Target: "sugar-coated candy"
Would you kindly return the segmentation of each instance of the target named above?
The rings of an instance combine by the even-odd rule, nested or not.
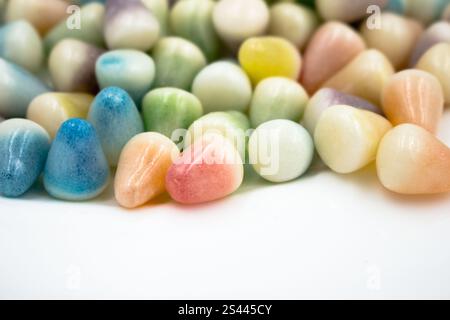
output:
[[[142,51],[122,49],[107,52],[100,56],[96,63],[96,78],[101,89],[113,86],[117,86],[127,91],[139,106],[143,97],[150,89],[153,83],[155,76],[155,65],[153,59]]]
[[[444,97],[446,104],[450,105],[450,43],[439,43],[427,51],[422,57],[417,64],[416,68],[426,71],[432,74],[439,80],[444,91]]]
[[[408,123],[419,125],[433,133],[437,131],[438,126],[443,113],[444,101],[443,90],[437,78],[427,72],[419,70],[405,70],[394,75],[385,86],[382,97],[383,107],[384,113],[393,125]]]
[[[62,0],[9,0],[6,9],[6,21],[26,20],[33,24],[40,34],[44,35],[52,28],[67,17],[67,9],[69,5],[69,2]]]
[[[41,69],[44,59],[43,45],[40,36],[35,29],[29,22],[22,20],[8,23],[0,28],[0,56],[24,68],[33,73],[37,72]]]
[[[176,35],[187,39],[198,45],[202,50],[206,57],[211,61],[217,58],[220,48],[220,44],[218,36],[214,28],[212,18],[213,10],[216,3],[212,0],[181,0],[176,3],[172,9],[170,15],[170,24],[172,32]]]
[[[20,119],[11,119],[0,123],[0,195],[8,197],[18,197],[25,193],[33,185],[40,175],[44,167],[50,145],[50,138],[44,129],[30,120]]]
[[[141,0],[144,5],[150,10],[158,21],[160,26],[160,36],[167,36],[170,30],[169,25],[169,2],[172,2],[172,0]]]
[[[36,96],[48,91],[48,88],[36,77],[19,66],[0,58],[0,115],[8,118],[15,117],[24,117],[29,104]]]
[[[118,203],[125,208],[135,208],[143,205],[165,191],[165,180],[168,170],[179,153],[177,146],[167,137],[158,133],[150,132],[146,132],[135,136],[128,142],[122,151],[117,169],[114,185],[115,197]]]
[[[265,33],[268,27],[270,18],[269,9],[263,0],[248,0],[244,1],[240,0],[220,0],[216,5],[213,12],[213,20],[214,26],[219,35],[226,44],[233,49],[237,49],[242,42],[248,38],[261,35]]]
[[[411,124],[403,124],[388,132],[381,141],[377,157],[377,170],[379,178],[384,187],[391,191],[401,194],[413,195],[424,194],[433,194],[450,192],[450,149],[432,134],[421,127]]]
[[[380,106],[380,99],[382,91],[384,87],[394,73],[394,68],[384,54],[375,49],[371,49],[362,52],[346,66],[326,82],[324,86],[342,91],[360,97]]]
[[[146,130],[160,133],[170,138],[178,133],[174,132],[178,129],[188,129],[191,124],[203,115],[203,110],[201,102],[192,94],[181,89],[173,88],[161,88],[150,91],[144,98],[142,107]]]
[[[376,6],[379,8],[384,8],[388,4],[389,0],[356,0],[358,1],[350,0],[316,0],[317,9],[320,15],[326,20],[336,20],[344,22],[354,22],[361,19],[367,15],[369,15],[368,8],[371,6]]]
[[[345,174],[355,172],[372,163],[375,159],[377,154],[378,146],[385,133],[389,131],[392,127],[388,120],[381,116],[372,112],[343,105],[338,105],[329,108],[323,112],[317,124],[314,136],[315,145],[320,156],[324,163],[334,171],[338,173]]]
[[[32,100],[27,110],[27,119],[31,120],[40,125],[46,130],[52,139],[54,138],[62,123],[71,118],[86,118],[90,106],[94,98],[92,95],[79,93],[67,93],[49,92],[38,96]]]
[[[328,22],[320,27],[314,34],[306,48],[300,81],[309,93],[313,94],[330,78],[349,63],[360,53],[366,48],[365,44],[361,36],[350,27],[340,22]]]
[[[49,57],[49,71],[55,87],[58,91],[69,92],[95,92],[98,86],[95,75],[95,67],[97,59],[104,51],[100,48],[76,39],[66,39],[59,42],[53,49]]]
[[[243,43],[239,51],[239,61],[242,67],[248,74],[254,85],[256,85],[262,80],[269,77],[279,76],[294,79],[298,79],[302,65],[302,59],[298,50],[288,41],[280,37],[268,36],[256,37],[250,38]]]
[[[249,156],[250,162],[257,173],[267,180],[273,182],[285,182],[293,180],[303,175],[310,166],[314,155],[314,146],[312,138],[309,134],[302,126],[295,122],[288,120],[273,120],[260,125],[252,134],[249,140]]]
[[[206,59],[202,51],[193,43],[180,37],[167,37],[159,40],[154,49],[152,54],[156,67],[156,75],[153,87],[157,88],[162,87],[173,87],[186,90],[190,90],[193,81],[198,72],[204,67],[206,66]]]
[[[376,28],[370,27],[370,24],[366,21],[363,22],[361,26],[361,33],[368,46],[383,52],[393,65],[395,69],[401,69],[407,67],[413,50],[418,39],[423,31],[423,27],[419,22],[393,13],[386,12],[381,14],[380,19],[380,27]]]
[[[312,9],[295,3],[277,3],[272,6],[270,10],[270,17],[269,34],[285,38],[293,43],[297,48],[302,49],[312,35],[319,23],[318,17]]]
[[[282,119],[291,120],[297,122],[301,120],[307,103],[309,99],[308,95],[301,85],[293,80],[281,77],[270,77],[272,78],[267,78],[259,83],[256,88],[252,99],[249,114],[252,127],[256,128],[263,123],[271,120]]]
[[[356,96],[350,95],[334,89],[324,88],[316,92],[316,93],[309,101],[305,109],[302,123],[311,135],[314,135],[316,126],[323,112],[330,107],[337,105],[345,105],[377,113],[381,113],[381,111],[378,107],[367,101]]]
[[[102,193],[107,186],[109,179],[109,166],[94,128],[89,122],[79,119],[70,119],[62,124],[50,148],[44,172],[44,184],[45,188],[50,195],[56,198],[64,200],[77,201],[88,200],[94,198]]]
[[[134,49],[144,51],[150,50],[159,38],[160,28],[158,21],[149,9],[139,0],[106,0],[106,10],[104,32],[106,43],[109,49]]]
[[[82,28],[68,28],[68,21],[64,20],[52,29],[46,36],[44,41],[47,51],[50,52],[53,47],[60,41],[67,38],[77,39],[99,47],[104,47],[105,43],[103,33],[103,28],[105,13],[105,8],[103,4],[94,2],[83,6],[80,11],[79,21]]]
[[[95,98],[90,108],[88,115],[88,121],[92,124],[96,131],[106,157],[109,163],[113,167],[117,165],[122,149],[129,140],[136,135],[144,131],[144,127],[142,119],[134,102],[127,92],[120,88],[116,87],[109,87],[102,90]]]
[[[207,134],[185,150],[169,169],[166,179],[166,188],[172,198],[176,201],[183,204],[194,204],[203,203],[220,199],[230,195],[238,189],[242,183],[244,174],[243,162],[239,154],[230,141],[221,135],[217,134]]]
[[[234,110],[244,112],[248,109],[252,95],[252,86],[249,78],[239,65],[230,61],[220,61],[211,64],[200,71],[194,80],[192,87],[192,93],[199,98],[203,106],[205,113],[220,111]]]

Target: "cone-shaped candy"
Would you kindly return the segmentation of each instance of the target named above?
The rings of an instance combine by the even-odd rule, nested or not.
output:
[[[450,22],[441,21],[433,24],[425,31],[417,42],[415,48],[411,57],[409,65],[411,68],[415,66],[424,53],[428,51],[432,47],[437,44],[443,42],[450,43]]]

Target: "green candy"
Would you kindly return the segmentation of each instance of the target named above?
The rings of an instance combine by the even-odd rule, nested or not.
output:
[[[168,23],[169,17],[169,1],[167,0],[142,0],[142,2],[153,14],[158,21],[160,25],[160,36],[165,36],[169,34],[169,27]]]

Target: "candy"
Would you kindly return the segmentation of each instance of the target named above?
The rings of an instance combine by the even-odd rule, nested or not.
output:
[[[301,71],[302,61],[300,54],[296,48],[288,41],[282,38],[276,37],[268,37],[256,37],[246,40],[242,45],[239,51],[239,61],[242,67],[248,74],[254,85],[256,85],[262,80],[269,77],[280,76],[293,79],[297,79]]]
[[[53,83],[58,91],[71,92],[96,92],[97,88],[97,84],[95,76],[95,65],[98,58],[104,51],[99,48],[78,40],[72,39],[66,39],[59,42],[53,49],[49,58],[49,69]]]
[[[6,21],[25,20],[29,21],[38,31],[41,35],[45,35],[52,28],[67,17],[67,10],[69,3],[63,0],[9,0],[6,9]]]
[[[252,126],[256,128],[263,123],[271,120],[282,119],[291,120],[297,122],[302,118],[306,105],[309,99],[308,95],[301,85],[299,85],[296,81],[285,78],[277,77],[272,77],[261,81],[256,88],[253,96],[249,113]]]
[[[117,165],[122,149],[129,140],[136,135],[144,131],[144,127],[141,117],[135,104],[127,92],[122,89],[115,87],[109,87],[101,91],[96,97],[89,110],[88,119],[95,129],[97,133],[106,157],[111,167],[113,167]]]
[[[377,49],[386,55],[393,65],[395,69],[402,69],[407,67],[411,55],[417,41],[423,31],[422,25],[416,21],[389,12],[381,13],[380,20],[380,28],[369,28],[370,24],[367,22],[362,23],[361,28],[361,33],[367,44],[371,48]]]
[[[33,26],[29,22],[21,20],[9,23],[0,28],[0,56],[24,68],[33,73],[38,72],[41,68],[43,63],[44,57],[43,47],[41,39],[39,35]]]
[[[315,145],[320,156],[324,163],[334,171],[342,174],[346,174],[358,171],[373,162],[376,157],[379,143],[384,134],[392,128],[391,124],[386,119],[379,115],[371,112],[343,105],[337,105],[329,108],[323,112],[317,124],[314,136]]]
[[[44,167],[50,145],[50,138],[43,128],[31,121],[23,119],[11,119],[0,123],[0,195],[8,197],[18,197],[25,193],[36,182]]]
[[[248,108],[252,95],[252,88],[250,80],[244,71],[236,63],[225,61],[219,61],[205,67],[195,78],[192,87],[192,93],[199,98],[206,113],[217,111],[222,111],[233,110],[245,112]]]
[[[242,160],[233,145],[225,138],[218,134],[207,134],[187,149],[182,154],[169,169],[166,179],[166,188],[172,198],[176,201],[183,204],[194,204],[203,203],[220,199],[225,197],[236,191],[242,183],[244,174],[244,170]]]
[[[405,70],[393,76],[389,81],[384,89],[382,99],[384,112],[393,125],[408,123],[416,124],[434,133],[436,131],[443,112],[444,100],[442,88],[438,80],[432,75],[426,72],[418,70]]]
[[[311,135],[314,135],[316,126],[323,112],[330,107],[337,105],[346,105],[365,110],[377,113],[381,113],[380,109],[376,106],[365,100],[355,96],[349,95],[334,89],[325,88],[316,92],[316,94],[311,98],[306,106],[302,122],[303,125]]]
[[[109,180],[109,166],[94,128],[89,122],[79,119],[70,119],[62,124],[51,146],[48,156],[44,172],[44,184],[45,188],[49,194],[56,198],[64,200],[77,201],[88,200],[94,198],[103,192],[107,185]]]
[[[178,137],[176,130],[181,129],[188,129],[191,124],[203,115],[203,111],[201,103],[195,96],[190,93],[180,89],[172,88],[162,88],[150,91],[143,100],[143,113],[145,124],[147,131],[151,131],[158,132],[170,138],[175,137],[174,141],[184,136]]]
[[[450,43],[441,43],[434,46],[425,53],[419,61],[416,68],[426,71],[432,74],[439,80],[444,91],[444,97],[446,104],[450,104]]]
[[[41,81],[25,70],[18,66],[0,58],[0,115],[7,117],[24,117],[29,103],[37,96],[49,90]]]
[[[172,1],[170,0],[141,0],[144,5],[150,10],[158,21],[160,26],[160,36],[167,36],[169,32],[169,1]]]
[[[216,5],[213,12],[213,22],[217,32],[224,42],[228,44],[233,49],[237,49],[242,42],[248,38],[261,35],[265,33],[269,24],[269,10],[266,4],[261,0],[248,0],[244,1],[240,0],[220,0]]]
[[[102,89],[112,86],[117,86],[127,91],[139,106],[142,98],[150,90],[155,77],[155,66],[152,58],[142,52],[135,50],[114,50],[106,53],[99,57],[96,63],[96,76],[99,84]]]
[[[450,22],[450,3],[446,8],[444,12],[443,11],[442,20],[446,20],[446,21]]]
[[[388,132],[381,142],[377,157],[377,170],[379,179],[385,188],[397,193],[410,195],[443,193],[450,192],[450,149],[429,132],[418,126],[411,124],[403,124]]]
[[[449,2],[448,0],[429,0],[425,1],[421,0],[406,0],[406,10],[405,14],[414,18],[426,24],[428,24],[433,21],[439,18],[445,7]]]
[[[209,61],[216,59],[219,53],[220,48],[220,44],[218,36],[215,31],[212,20],[212,15],[215,4],[214,0],[182,0],[177,2],[171,11],[170,16],[170,21],[171,29],[175,35],[188,39],[200,47]]]
[[[350,94],[363,98],[377,105],[380,105],[380,99],[382,91],[389,79],[394,73],[394,69],[388,59],[380,52],[374,49],[370,49],[361,53],[345,67],[325,83],[324,87],[332,88]]]
[[[158,21],[146,6],[139,0],[106,0],[106,11],[104,31],[105,40],[109,49],[134,49],[143,51],[147,51],[151,49],[159,38],[160,29]]]
[[[42,126],[48,133],[52,139],[56,136],[56,134],[62,123],[71,118],[86,118],[90,106],[94,98],[92,95],[86,94],[60,93],[51,92],[37,96],[30,104],[27,110],[27,118]]]
[[[331,1],[327,0],[316,0],[317,9],[322,17],[326,20],[337,20],[345,22],[354,22],[361,19],[370,13],[369,9],[371,5],[372,6],[376,6],[378,8],[384,8],[390,0],[360,0],[356,1],[352,0],[335,0]]]
[[[172,159],[176,159],[179,152],[177,146],[168,138],[160,134],[151,132],[148,132],[137,135],[128,142],[124,148],[121,154],[116,174],[114,187],[115,191],[115,198],[120,205],[126,208],[136,208],[148,202],[165,191],[165,180],[168,170],[173,163]]]
[[[103,4],[97,3],[91,3],[82,7],[79,13],[79,20],[81,28],[68,28],[68,21],[65,20],[61,22],[48,33],[45,38],[45,45],[48,52],[60,41],[67,38],[77,39],[99,47],[104,47],[105,45],[103,34],[103,28],[105,13],[105,8]]]
[[[167,37],[161,39],[156,45],[152,53],[156,67],[156,76],[154,84],[155,88],[164,87],[173,87],[186,90],[190,90],[193,81],[198,72],[204,67],[206,66],[206,59],[201,50],[196,45],[189,41],[182,38],[174,37]]]
[[[272,6],[270,10],[270,17],[269,34],[285,38],[293,43],[297,48],[302,49],[312,35],[319,23],[318,18],[314,11],[304,6],[292,3],[279,3]]]
[[[312,161],[314,153],[314,145],[311,137],[305,129],[300,125],[294,122],[287,120],[273,120],[260,125],[252,134],[249,141],[249,154],[250,162],[257,173],[266,180],[273,182],[285,182],[293,180],[304,174],[309,167]]]
[[[330,78],[349,63],[360,53],[365,49],[365,44],[362,38],[353,29],[346,25],[338,22],[329,22],[320,27],[313,36],[308,45],[305,52],[302,72],[300,81],[309,93],[313,94]]]

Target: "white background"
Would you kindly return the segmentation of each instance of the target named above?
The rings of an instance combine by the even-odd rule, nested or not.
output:
[[[391,194],[379,186],[373,166],[353,175],[338,176],[316,164],[308,175],[297,181],[282,185],[268,184],[252,174],[238,193],[222,201],[194,207],[178,206],[165,197],[141,209],[130,211],[122,210],[115,204],[111,189],[96,201],[85,203],[68,203],[50,199],[39,186],[19,200],[0,199],[0,298],[100,298],[217,299],[378,298],[450,298],[450,195],[423,197],[404,197]],[[450,111],[447,110],[440,135],[450,146]]]

